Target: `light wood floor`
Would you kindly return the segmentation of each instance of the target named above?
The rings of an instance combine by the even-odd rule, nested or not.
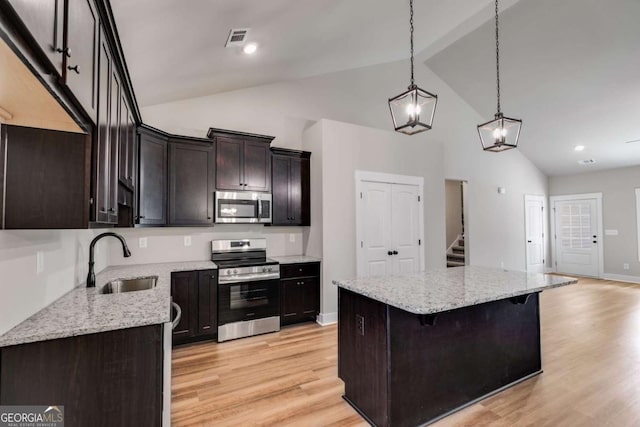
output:
[[[544,373],[436,423],[436,427],[471,426],[640,426],[640,286],[609,281],[581,280],[579,284],[543,292],[541,296],[541,318]],[[295,426],[354,426],[367,425],[352,408],[341,399],[343,384],[337,377],[337,335],[335,326],[321,327],[315,324],[284,328],[282,332],[219,344],[207,343],[175,349],[173,355],[173,425],[258,426],[262,425]]]

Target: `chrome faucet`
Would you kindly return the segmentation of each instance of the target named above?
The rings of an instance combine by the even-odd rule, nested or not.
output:
[[[116,233],[112,232],[106,232],[100,234],[93,239],[90,245],[89,262],[89,270],[87,278],[86,283],[87,288],[95,287],[94,259],[94,247],[98,240],[104,237],[112,236],[120,240],[123,248],[123,257],[130,257],[131,254],[124,238],[120,235]]]

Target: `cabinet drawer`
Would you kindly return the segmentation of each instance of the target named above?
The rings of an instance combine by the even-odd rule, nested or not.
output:
[[[280,265],[280,274],[282,279],[292,278],[297,277],[315,277],[320,276],[320,262],[314,262],[312,263],[288,264]]]

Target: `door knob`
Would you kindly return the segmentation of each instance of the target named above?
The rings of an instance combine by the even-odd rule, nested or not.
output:
[[[595,244],[598,242],[595,240],[593,240],[593,243]]]
[[[68,48],[61,49],[63,48],[56,48],[56,52],[61,53],[62,53],[67,57],[71,57],[71,49],[67,47]]]
[[[594,239],[598,237],[595,235],[592,236]]]
[[[398,253],[395,249],[393,252],[393,255],[398,255]]]
[[[393,254],[393,252],[392,251],[388,251],[387,255],[388,253],[388,256],[392,256]]]
[[[80,74],[79,67],[80,66],[77,65],[73,66],[67,66],[68,70],[73,71],[78,74]]]

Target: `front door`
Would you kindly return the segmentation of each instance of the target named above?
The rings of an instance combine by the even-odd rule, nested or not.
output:
[[[525,227],[527,272],[544,273],[544,222],[543,218],[544,210],[544,197],[538,196],[525,196]]]
[[[556,270],[560,273],[599,277],[599,248],[600,236],[598,236],[598,215],[596,199],[577,199],[575,200],[558,200],[554,202],[555,234],[556,260]]]

